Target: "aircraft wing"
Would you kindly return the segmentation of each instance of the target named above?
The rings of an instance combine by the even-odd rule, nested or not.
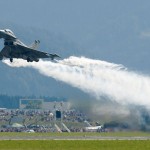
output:
[[[61,57],[56,54],[52,54],[40,51],[26,47],[21,45],[17,45],[17,48],[20,54],[28,56],[30,58],[51,58],[52,60],[56,57]]]

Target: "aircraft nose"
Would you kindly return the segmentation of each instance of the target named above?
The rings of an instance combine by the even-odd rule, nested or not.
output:
[[[0,30],[0,38],[3,38],[5,35],[5,31],[4,30]]]
[[[4,32],[4,30],[0,30],[0,34],[1,36]]]

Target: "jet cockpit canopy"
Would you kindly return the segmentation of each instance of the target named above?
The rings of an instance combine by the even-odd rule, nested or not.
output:
[[[4,31],[13,35],[15,34],[9,29],[5,29]]]

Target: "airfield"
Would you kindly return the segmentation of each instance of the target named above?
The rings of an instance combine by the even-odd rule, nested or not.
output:
[[[144,132],[116,132],[104,133],[88,132],[78,133],[80,132],[74,133],[55,133],[57,132],[53,133],[18,133],[12,132],[14,133],[8,132],[9,133],[3,132],[5,133],[1,132],[0,135],[0,140],[150,140],[150,133]]]
[[[126,149],[135,150],[149,150],[150,148],[150,133],[142,132],[116,132],[114,133],[0,133],[0,149],[11,150],[41,150],[50,150],[48,149],[57,150],[77,150],[75,149],[84,150],[100,150],[98,149],[105,150],[128,150]]]
[[[11,137],[5,136],[7,137],[3,136],[5,137],[1,137],[0,140],[150,140],[150,137],[117,137],[111,136],[107,137],[99,136],[86,136],[88,137],[80,136],[82,137],[76,136],[77,137],[71,136],[66,136],[68,137],[63,136],[59,137],[60,136],[48,136],[44,137],[40,136],[39,137],[33,136],[29,137],[31,136],[18,137],[20,136],[16,137]]]

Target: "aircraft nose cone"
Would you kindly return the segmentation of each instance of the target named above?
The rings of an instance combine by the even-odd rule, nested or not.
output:
[[[4,30],[0,30],[0,35],[1,37],[4,33]]]
[[[4,32],[4,30],[0,30],[0,33]]]
[[[7,34],[6,34],[5,30],[0,30],[0,38],[6,38]]]

